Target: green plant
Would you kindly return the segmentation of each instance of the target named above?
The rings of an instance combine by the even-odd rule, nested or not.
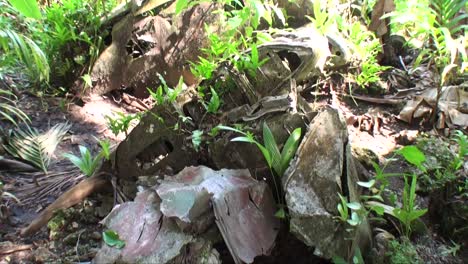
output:
[[[405,177],[405,182],[402,200],[402,208],[397,208],[393,209],[393,216],[399,220],[402,225],[403,232],[406,237],[410,237],[412,225],[413,222],[418,219],[427,212],[427,209],[418,209],[415,203],[416,195],[417,175],[413,174],[411,177],[411,183],[408,183],[408,177]]]
[[[459,12],[462,7],[466,6],[467,0],[440,0],[426,1],[396,1],[396,11],[383,17],[390,17],[394,32],[395,30],[409,35],[410,39],[414,46],[421,47],[421,43],[429,43],[429,45],[424,46],[415,63],[415,68],[423,60],[428,61],[436,66],[437,70],[440,75],[440,86],[449,83],[450,77],[454,77],[465,72],[468,65],[468,57],[466,53],[466,32],[467,26],[462,21],[467,18],[466,12]],[[437,99],[439,99],[440,87],[439,86]],[[459,68],[458,73],[452,70]]]
[[[447,248],[443,251],[440,253],[445,256],[451,255],[455,257],[460,250],[461,249],[461,245],[451,240],[452,246]]]
[[[434,26],[441,28],[447,28],[451,35],[455,35],[463,30],[467,30],[468,26],[462,22],[464,19],[468,18],[468,14],[464,13],[458,13],[467,5],[467,0],[432,0],[430,3],[430,7],[435,16]]]
[[[465,156],[467,156],[468,154],[468,136],[463,133],[464,132],[457,130],[459,131],[455,131],[455,135],[452,139],[457,143],[458,147],[458,152],[453,161],[450,167],[456,170],[460,169],[463,165],[465,161]]]
[[[218,110],[221,104],[220,98],[219,97],[215,90],[212,88],[210,88],[211,92],[211,97],[209,102],[207,103],[209,104],[203,103],[203,104],[208,113],[210,113],[215,114]]]
[[[338,194],[340,199],[340,203],[338,203],[337,207],[338,213],[339,211],[339,216],[335,217],[337,219],[341,221],[342,222],[347,223],[351,226],[356,226],[360,224],[362,220],[361,219],[360,214],[362,213],[362,209],[363,209],[360,203],[358,202],[348,202],[346,197],[344,197],[340,194]],[[351,210],[351,214],[349,214],[349,210]]]
[[[202,141],[203,131],[199,130],[196,130],[192,131],[192,143],[194,147],[195,150],[198,151],[200,147]]]
[[[381,50],[381,46],[379,40],[375,37],[374,33],[368,30],[358,21],[351,23],[345,23],[347,22],[338,20],[338,26],[343,35],[350,39],[352,46],[352,50],[355,52],[351,59],[354,65],[358,70],[354,78],[359,87],[363,88],[379,81],[381,73],[391,67],[378,65],[377,56]]]
[[[301,128],[297,128],[292,132],[284,145],[284,146],[280,154],[278,145],[270,129],[265,122],[263,125],[263,137],[264,143],[263,145],[256,141],[252,133],[243,131],[235,128],[224,126],[218,126],[219,129],[233,131],[241,134],[245,136],[233,138],[231,141],[244,142],[255,144],[259,148],[263,155],[269,167],[274,170],[279,177],[283,175],[289,165],[290,161],[294,156],[296,151],[299,144],[299,140],[301,136]]]
[[[33,128],[27,127],[24,130],[19,128],[10,132],[7,138],[7,142],[3,145],[6,151],[13,156],[27,161],[44,172],[46,174],[53,154],[57,146],[71,127],[71,125],[64,123],[59,123],[46,132],[41,134]]]
[[[331,14],[330,11],[325,8],[322,7],[322,1],[314,0],[313,1],[313,17],[307,16],[307,17],[314,25],[317,30],[324,35],[331,32],[332,31],[336,30],[336,26],[335,22],[337,18],[337,14]]]
[[[21,34],[14,31],[14,30],[5,29],[0,31],[0,46],[7,54],[10,52],[14,53],[19,61],[22,62],[27,71],[29,78],[36,83],[43,81],[48,82],[50,69],[46,56],[38,45],[31,39]],[[0,55],[0,69],[7,65],[2,59]]]
[[[191,69],[195,76],[202,80],[211,79],[216,69],[221,65],[227,66],[229,68],[233,67],[240,71],[247,71],[251,76],[255,76],[256,71],[266,60],[259,61],[258,45],[267,39],[271,39],[267,32],[256,31],[262,21],[265,21],[270,27],[273,23],[274,14],[284,23],[285,19],[282,11],[271,1],[248,0],[246,1],[218,0],[217,2],[229,8],[219,14],[221,18],[219,26],[224,29],[221,35],[213,31],[209,26],[205,26],[209,41],[208,48],[203,49],[204,55],[199,57],[197,62],[191,62]],[[196,1],[178,0],[176,3],[176,14],[202,1]]]
[[[367,188],[371,191],[372,195],[360,196],[365,202],[366,210],[373,211],[380,216],[385,213],[394,217],[398,220],[401,225],[400,233],[409,237],[411,233],[412,224],[428,211],[426,209],[419,209],[415,203],[416,199],[416,189],[418,176],[414,173],[410,175],[403,175],[405,183],[404,185],[402,201],[402,207],[396,207],[385,204],[381,194],[388,185],[388,181],[387,177],[402,176],[402,174],[394,173],[384,173],[384,168],[382,168],[377,164],[373,163],[374,167],[376,171],[376,175],[375,179],[365,182],[358,182],[358,185]],[[406,146],[396,151],[396,154],[403,156],[407,162],[415,166],[421,171],[426,172],[426,170],[423,164],[426,159],[425,155],[415,146]],[[374,187],[378,184],[380,184],[380,189],[375,189]],[[411,177],[411,182],[407,179]]]
[[[262,153],[270,170],[274,170],[278,177],[282,177],[288,166],[295,154],[299,144],[299,140],[301,136],[301,128],[296,128],[290,135],[285,143],[281,153],[279,152],[279,148],[273,135],[270,129],[266,123],[263,124],[263,137],[264,143],[263,145],[256,140],[251,132],[243,132],[240,128],[236,128],[220,125],[217,127],[222,130],[232,131],[244,135],[230,140],[236,142],[246,142],[256,145]],[[284,218],[286,214],[282,205],[282,200],[279,188],[273,175],[273,180],[279,201],[280,201],[280,208],[275,215],[279,218]]]
[[[400,237],[400,241],[396,240],[391,240],[389,244],[389,250],[386,255],[389,259],[389,263],[412,264],[416,264],[423,263],[422,259],[419,256],[417,251],[413,244],[409,240],[409,239],[405,237]]]
[[[104,159],[109,160],[110,160],[110,142],[107,138],[106,140],[98,140],[99,144],[101,148],[101,151],[99,155],[101,155]]]
[[[171,103],[175,102],[178,96],[179,96],[183,89],[183,79],[181,76],[179,79],[178,85],[174,88],[170,88],[167,84],[164,78],[158,73],[158,76],[160,80],[161,84],[154,92],[153,90],[148,88],[147,90],[148,90],[152,98],[156,101],[158,105],[161,105],[165,103]]]
[[[420,186],[423,191],[430,191],[447,187],[449,185],[458,185],[462,184],[463,179],[460,174],[460,170],[463,165],[467,154],[468,144],[467,136],[460,131],[455,131],[454,135],[451,137],[451,141],[455,143],[452,150],[449,143],[442,138],[436,137],[422,137],[417,139],[417,147],[422,150],[426,157],[426,159],[423,164],[425,171],[418,173]]]
[[[16,118],[21,121],[26,123],[30,122],[30,120],[28,116],[20,109],[16,106],[15,102],[16,96],[11,92],[6,90],[0,89],[0,117],[2,117],[15,125],[19,125],[15,119]]]
[[[105,116],[105,118],[108,122],[108,126],[116,137],[120,132],[124,133],[126,137],[128,136],[128,132],[127,132],[130,127],[131,124],[136,120],[140,120],[142,115],[138,113],[136,114],[126,114],[119,112],[117,112],[115,117]]]
[[[37,1],[33,0],[8,0],[12,6],[16,9],[23,15],[26,17],[28,17],[37,19],[41,19],[42,16],[38,6]]]
[[[79,157],[73,154],[69,153],[64,154],[64,157],[68,158],[72,163],[76,166],[88,177],[92,176],[103,158],[109,161],[110,155],[110,143],[107,139],[106,141],[98,141],[101,147],[101,151],[93,159],[91,152],[84,146],[79,146],[80,153],[81,157]]]
[[[119,249],[124,247],[125,246],[125,242],[119,238],[119,236],[115,231],[111,230],[107,230],[103,232],[103,239],[106,244],[111,247],[115,247]]]

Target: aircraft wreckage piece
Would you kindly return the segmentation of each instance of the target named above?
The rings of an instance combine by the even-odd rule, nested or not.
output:
[[[122,249],[111,248],[104,243],[102,248],[94,260],[95,263],[178,263],[183,260],[193,263],[220,263],[217,252],[212,248],[212,244],[216,242],[216,237],[209,234],[215,222],[236,263],[252,263],[256,256],[269,254],[273,246],[279,227],[279,221],[274,215],[276,205],[270,190],[265,182],[253,180],[248,170],[225,170],[215,171],[203,166],[199,167],[187,167],[175,176],[166,177],[158,187],[150,188],[138,194],[133,202],[127,202],[115,208],[103,221],[108,228],[117,232],[119,236],[126,244]],[[212,262],[206,262],[209,258]]]
[[[325,109],[314,118],[296,153],[296,157],[283,177],[283,187],[285,191],[286,202],[290,213],[290,231],[307,245],[315,248],[315,254],[330,259],[335,256],[347,258],[354,253],[354,248],[358,247],[362,250],[370,244],[371,238],[370,227],[365,216],[360,216],[360,222],[353,232],[347,232],[346,226],[334,219],[338,215],[337,206],[340,202],[339,194],[349,198],[350,202],[359,202],[358,174],[351,151],[346,124],[341,114],[335,109]]]

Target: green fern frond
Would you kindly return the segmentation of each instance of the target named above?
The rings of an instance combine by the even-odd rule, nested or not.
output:
[[[29,162],[36,167],[46,173],[53,154],[57,146],[63,138],[72,125],[65,123],[61,123],[56,125],[41,135],[36,129],[28,127],[24,129],[17,129],[11,132],[7,140],[7,144],[4,145],[5,150],[14,157],[22,159]]]
[[[46,55],[34,41],[27,37],[23,35],[12,30],[0,30],[0,47],[6,52],[14,52],[19,59],[25,66],[28,71],[29,75],[33,81],[43,81],[48,82],[50,70]]]
[[[467,30],[467,26],[460,22],[463,20],[468,18],[468,14],[459,12],[467,5],[467,0],[432,0],[430,7],[432,11],[436,17],[435,26],[441,28],[443,27],[448,28],[452,36],[458,33],[463,30]]]

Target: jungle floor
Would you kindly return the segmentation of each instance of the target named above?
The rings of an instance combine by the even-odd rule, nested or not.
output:
[[[0,222],[0,263],[63,263],[90,262],[100,247],[102,242],[102,227],[98,222],[111,211],[114,203],[111,186],[108,192],[96,193],[79,204],[58,214],[49,222],[48,226],[33,236],[23,238],[19,236],[19,230],[33,220],[37,214],[67,189],[84,178],[78,169],[63,157],[63,153],[78,153],[78,145],[84,145],[95,154],[99,139],[110,139],[114,146],[126,137],[122,134],[115,136],[108,128],[104,116],[109,115],[114,111],[129,112],[110,97],[97,97],[85,104],[72,103],[63,98],[40,98],[24,94],[19,102],[20,108],[28,114],[31,119],[33,127],[40,131],[44,131],[56,124],[64,122],[71,124],[71,129],[56,151],[56,160],[47,175],[40,173],[26,173],[0,172],[0,178],[5,184],[5,190],[18,197],[20,204],[13,199],[6,199],[3,203]],[[398,111],[391,106],[385,106],[362,102],[357,105],[351,100],[342,100],[336,105],[347,119],[351,142],[361,149],[371,149],[381,161],[384,157],[389,157],[398,146],[410,143],[424,131],[428,134],[436,135],[432,128],[422,128],[416,125],[412,126],[397,119]],[[442,253],[453,245],[448,239],[439,235],[436,225],[429,224],[434,220],[427,214],[422,220],[429,225],[429,231],[415,240],[418,253],[426,263],[460,263],[468,261],[468,249],[464,248],[454,256]],[[288,235],[280,238],[271,256],[259,258],[255,263],[287,263],[295,259],[294,263],[331,263],[312,255],[314,251]],[[233,263],[226,246],[221,244],[216,247],[223,259],[223,263]],[[387,169],[391,172],[403,172],[408,166],[401,162],[396,162]],[[402,179],[394,178],[391,185],[394,190],[401,193],[403,183]],[[418,197],[418,203],[421,208],[428,208],[429,198],[423,195]],[[373,171],[372,165],[363,163],[369,174]],[[363,161],[367,159],[365,154],[361,154]]]

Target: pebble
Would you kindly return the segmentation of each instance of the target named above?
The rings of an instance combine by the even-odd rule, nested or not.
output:
[[[96,231],[95,231],[91,233],[89,237],[94,240],[99,241],[102,239],[102,236],[100,232]]]

